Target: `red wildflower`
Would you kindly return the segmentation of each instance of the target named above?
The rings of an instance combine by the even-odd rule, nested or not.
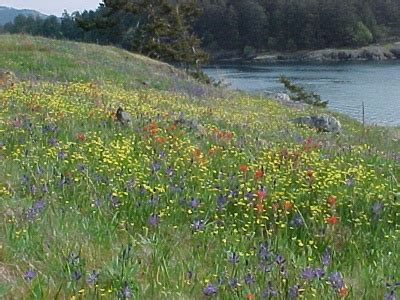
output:
[[[338,294],[339,296],[343,298],[347,297],[349,293],[348,288],[344,287],[343,287],[339,289]]]
[[[247,172],[249,169],[248,165],[244,164],[241,164],[239,168],[241,172]]]
[[[76,135],[76,139],[80,141],[85,141],[86,139],[86,137],[84,133],[77,133]]]
[[[284,205],[285,210],[289,210],[293,208],[293,206],[294,206],[292,202],[288,201],[286,201],[285,200]]]
[[[337,224],[338,220],[338,219],[334,214],[333,216],[326,218],[326,222],[329,224],[333,225]]]
[[[259,200],[263,200],[265,198],[266,194],[267,193],[263,190],[259,190],[258,192],[257,190],[257,196]]]
[[[264,204],[260,202],[259,201],[256,205],[256,208],[257,212],[261,214],[262,212],[263,214],[264,208]]]
[[[274,210],[278,210],[280,205],[278,204],[280,203],[275,202],[277,203],[273,203],[272,206],[272,207]]]
[[[264,171],[262,169],[258,169],[258,171],[257,169],[254,175],[255,178],[262,178],[264,175]]]
[[[166,138],[162,137],[157,137],[155,141],[157,142],[155,143],[162,144],[166,142]]]
[[[254,300],[255,299],[255,295],[253,293],[249,293],[246,295],[246,299],[249,300]]]

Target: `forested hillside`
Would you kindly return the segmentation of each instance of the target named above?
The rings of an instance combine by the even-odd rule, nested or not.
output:
[[[203,12],[197,23],[196,30],[197,34],[203,38],[203,45],[207,48],[213,50],[243,50],[246,46],[258,49],[284,50],[293,51],[303,49],[312,49],[330,47],[359,46],[386,39],[391,36],[398,35],[400,27],[400,0],[394,0],[288,0],[201,0]]]

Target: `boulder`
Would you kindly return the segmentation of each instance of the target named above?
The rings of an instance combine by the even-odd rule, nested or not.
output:
[[[291,99],[289,95],[285,93],[278,93],[267,91],[264,93],[269,97],[275,100],[281,101],[282,102],[286,102],[291,101]]]
[[[126,112],[120,107],[117,110],[116,114],[116,119],[123,125],[130,125],[132,122],[132,118],[130,114]]]
[[[325,114],[320,114],[322,115],[308,116],[300,117],[293,120],[294,123],[301,125],[306,126],[317,129],[319,131],[326,132],[339,133],[341,130],[341,124],[335,117]]]
[[[400,45],[395,47],[391,49],[390,48],[391,53],[397,58],[400,59]]]

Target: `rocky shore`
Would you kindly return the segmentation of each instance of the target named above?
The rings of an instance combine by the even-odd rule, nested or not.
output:
[[[220,61],[239,61],[262,62],[296,61],[299,62],[324,62],[347,61],[378,61],[400,59],[400,41],[389,45],[372,45],[355,49],[327,49],[308,51],[301,51],[290,53],[269,53],[256,55],[249,58],[237,57],[225,59],[221,59]]]

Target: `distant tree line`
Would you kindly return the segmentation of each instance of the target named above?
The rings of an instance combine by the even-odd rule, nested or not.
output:
[[[393,36],[400,36],[400,0],[223,0],[105,0],[96,11],[69,14],[65,12],[61,18],[53,16],[44,19],[21,15],[15,18],[14,22],[5,25],[3,31],[14,33],[23,33],[102,44],[112,44],[159,59],[167,61],[178,61],[188,65],[197,65],[206,59],[206,55],[200,48],[204,48],[210,52],[233,51],[248,55],[260,50],[295,51],[305,49],[315,49],[329,47],[362,46],[375,42],[384,41]]]
[[[53,15],[46,18],[27,16],[22,14],[15,17],[14,21],[7,23],[3,26],[2,31],[15,34],[18,33],[23,33],[36,36],[41,36],[58,39],[67,39],[84,41],[91,41],[86,38],[82,29],[77,26],[75,19],[77,13],[70,15],[65,11],[60,19]]]
[[[400,0],[246,0],[199,0],[199,4],[203,11],[196,24],[195,31],[202,38],[204,47],[212,51],[225,50],[239,50],[247,53],[252,49],[264,49],[284,51],[294,51],[304,49],[313,49],[330,47],[361,46],[382,40],[400,33]]]

